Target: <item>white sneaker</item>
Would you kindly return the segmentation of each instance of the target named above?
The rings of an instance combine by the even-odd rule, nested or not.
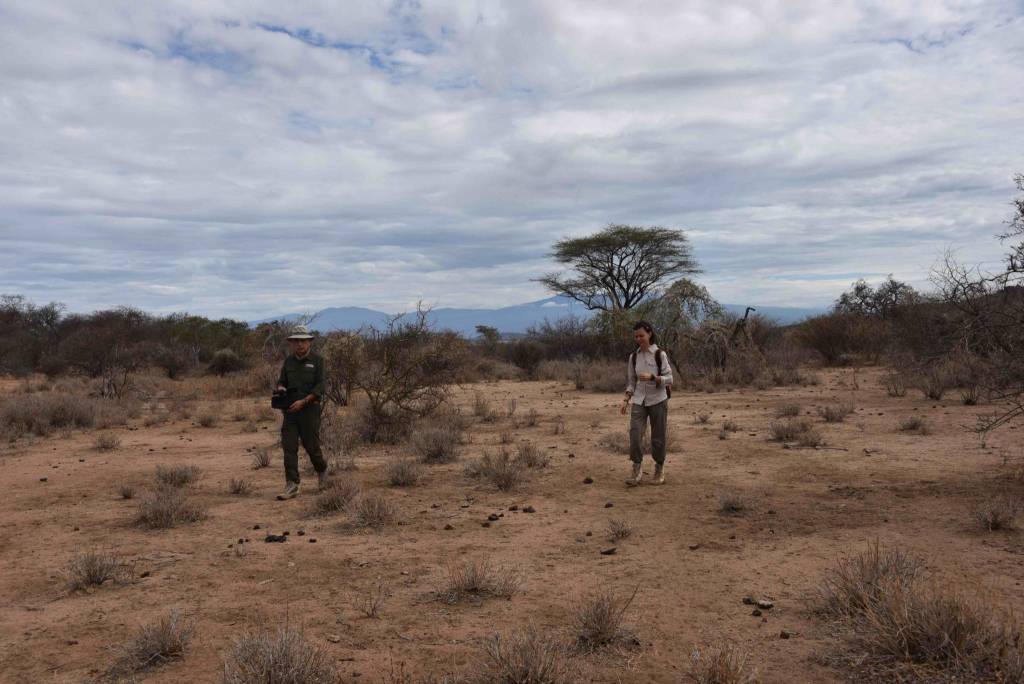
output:
[[[641,484],[643,475],[641,463],[632,463],[632,474],[630,478],[626,480],[626,484],[630,486],[636,486]]]
[[[299,483],[288,482],[283,492],[276,497],[277,500],[282,501],[295,498],[299,492]]]

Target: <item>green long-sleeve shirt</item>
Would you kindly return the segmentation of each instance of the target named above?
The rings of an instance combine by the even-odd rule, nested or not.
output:
[[[283,363],[278,381],[279,385],[284,386],[292,396],[301,399],[311,394],[315,395],[318,401],[322,400],[324,392],[324,362],[322,357],[316,353],[310,352],[304,358],[300,359],[293,354],[288,356]]]

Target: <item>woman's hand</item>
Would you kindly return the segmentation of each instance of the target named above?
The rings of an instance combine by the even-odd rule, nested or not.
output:
[[[651,381],[655,379],[655,375],[651,373],[638,373],[637,378],[642,381]]]
[[[626,415],[629,404],[629,399],[627,398],[628,399],[624,399],[620,408],[620,414],[622,415]]]

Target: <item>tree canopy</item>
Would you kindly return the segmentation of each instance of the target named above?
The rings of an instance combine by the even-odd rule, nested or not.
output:
[[[671,280],[700,271],[688,239],[683,231],[658,227],[641,227],[612,224],[595,234],[579,238],[567,238],[556,242],[550,257],[570,268],[567,274],[550,273],[537,280],[550,290],[578,301],[591,310],[614,311],[634,308],[650,293]]]

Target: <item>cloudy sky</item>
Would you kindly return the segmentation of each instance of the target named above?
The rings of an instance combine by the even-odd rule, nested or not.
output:
[[[993,236],[1010,215],[1014,173],[1024,172],[1024,7],[1020,0],[645,1],[281,2],[210,0],[143,2],[0,0],[0,292],[25,294],[37,302],[60,300],[77,312],[126,303],[159,312],[181,311],[252,318],[331,305],[361,305],[396,312],[421,299],[436,306],[499,306],[548,296],[533,279],[552,267],[546,256],[554,239],[596,231],[609,222],[685,228],[704,268],[703,281],[722,302],[806,306],[827,304],[855,278],[880,279],[889,273],[923,286],[932,263],[950,247],[965,261],[996,265],[1003,250]]]

